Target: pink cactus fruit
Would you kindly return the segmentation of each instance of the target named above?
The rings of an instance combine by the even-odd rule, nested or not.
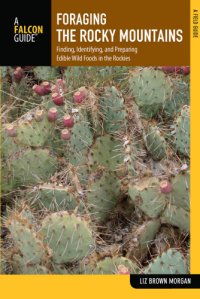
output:
[[[59,89],[55,84],[51,86],[51,92],[54,93],[59,93]]]
[[[182,72],[181,67],[177,66],[176,65],[174,72],[178,74],[180,74]]]
[[[52,85],[51,90],[53,93],[63,94],[63,93],[67,92],[67,89],[65,85],[67,83],[62,79],[57,79],[56,82],[56,84]]]
[[[56,86],[64,91],[65,91],[66,87],[66,82],[62,79],[57,79],[56,82]]]
[[[61,132],[61,139],[64,140],[69,140],[71,136],[70,131],[67,129],[63,129]]]
[[[69,115],[65,115],[63,118],[63,121],[64,127],[72,128],[74,125],[74,118],[73,117]]]
[[[32,88],[32,89],[36,94],[40,96],[44,96],[45,95],[45,91],[43,87],[43,86],[35,84]]]
[[[60,106],[64,105],[64,96],[59,94],[60,93],[52,93],[52,99],[55,105]]]
[[[183,74],[186,75],[190,74],[190,67],[188,66],[183,66],[182,69]]]
[[[123,265],[119,265],[117,268],[118,272],[117,270],[117,274],[130,274],[130,270],[125,266]]]
[[[77,92],[75,92],[73,96],[74,102],[78,104],[82,103],[85,98],[87,97],[88,93],[87,89],[84,87],[80,87],[82,88],[79,88]]]
[[[46,81],[45,81],[41,83],[42,88],[43,87],[45,94],[47,94],[51,93],[51,86],[50,82]]]
[[[35,111],[34,117],[37,122],[39,122],[43,120],[44,118],[44,110],[41,110],[39,109]]]
[[[164,66],[160,68],[164,71],[164,72],[168,74],[173,73],[180,73],[181,71],[181,67],[175,66]]]
[[[190,72],[190,67],[188,66],[181,66],[183,67],[175,66],[164,66],[160,68],[166,73],[169,74],[174,73],[188,75]]]
[[[56,108],[53,107],[49,109],[48,114],[48,118],[49,122],[55,122],[57,120],[58,116],[58,112]]]
[[[162,193],[166,194],[171,192],[172,190],[172,186],[170,182],[166,180],[162,181],[160,183],[160,189]]]
[[[11,124],[6,127],[7,135],[10,137],[16,137],[17,135],[16,127],[13,125]]]
[[[50,93],[51,91],[51,86],[49,82],[45,81],[43,82],[39,85],[35,84],[32,88],[35,93],[41,96],[44,96]]]
[[[16,82],[20,82],[24,75],[24,72],[22,68],[21,67],[17,67],[14,72],[14,79]]]
[[[78,92],[75,92],[73,96],[74,102],[79,104],[84,100],[84,96],[82,95],[80,91],[76,91]]]
[[[175,69],[174,67],[168,66],[164,66],[160,68],[166,73],[174,73]]]

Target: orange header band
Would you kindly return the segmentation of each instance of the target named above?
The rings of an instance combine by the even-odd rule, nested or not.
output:
[[[51,62],[53,66],[80,65],[87,66],[91,65],[97,66],[108,65],[121,65],[125,66],[138,65],[189,65],[190,40],[190,1],[175,0],[162,1],[162,6],[159,0],[146,1],[145,4],[140,1],[125,0],[120,2],[110,0],[94,1],[87,0],[83,1],[72,1],[52,0],[52,60]]]

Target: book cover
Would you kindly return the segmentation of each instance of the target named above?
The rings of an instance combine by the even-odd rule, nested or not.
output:
[[[35,0],[29,3],[22,1],[11,4],[6,2],[0,13],[0,39],[1,45],[0,68],[1,130],[1,208],[0,284],[3,296],[25,298],[66,296],[94,298],[101,298],[106,295],[118,298],[145,298],[149,296],[156,298],[186,297],[199,298],[200,276],[198,218],[199,205],[198,196],[198,171],[199,167],[198,138],[198,82],[200,41],[199,36],[199,3],[191,0],[143,1],[124,0],[121,4],[112,0],[92,1]]]

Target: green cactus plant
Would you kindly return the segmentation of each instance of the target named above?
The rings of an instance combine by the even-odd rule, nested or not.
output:
[[[168,204],[161,217],[161,222],[163,223],[167,223],[178,227],[183,231],[187,233],[190,231],[190,215],[189,211],[184,210],[183,208]]]
[[[145,68],[140,71],[133,72],[129,79],[130,89],[131,94],[135,97],[135,100],[140,109],[143,116],[148,119],[153,117],[162,109],[164,102],[171,98],[172,90],[171,83],[169,79],[165,75],[162,71],[151,69]]]
[[[159,256],[148,265],[143,271],[144,274],[186,274],[188,273],[186,260],[182,253],[181,253],[175,249],[170,249],[165,252],[164,251],[160,257]]]
[[[183,172],[178,174],[169,181],[161,181],[159,185],[158,179],[154,178],[149,178],[144,180],[138,184],[130,184],[129,189],[129,194],[135,206],[137,207],[149,217],[154,218],[160,216],[162,223],[168,223],[172,225],[178,226],[182,230],[188,232],[189,230],[189,214],[189,173],[187,172]]]
[[[2,158],[6,160],[8,158],[16,153],[20,150],[20,145],[17,144],[14,139],[9,137],[7,134],[6,129],[7,125],[6,124],[4,128],[2,128],[1,137],[1,152]]]
[[[52,81],[59,77],[59,69],[56,67],[46,67],[38,66],[34,68],[34,73],[37,79],[39,80],[48,81]]]
[[[126,112],[124,102],[124,100],[122,96],[117,89],[113,86],[109,88],[106,88],[102,97],[100,101],[101,109],[102,114],[104,119],[104,128],[106,132],[111,134],[116,132],[124,127],[126,127]]]
[[[16,249],[14,252],[19,252],[14,254],[12,260],[12,265],[15,271],[16,272],[25,273],[29,274],[33,272],[34,273],[40,269],[44,269],[40,265],[45,257],[47,252],[47,248],[45,248],[41,238],[37,236],[32,227],[31,223],[28,222],[26,218],[24,218],[22,214],[15,213],[11,213],[9,217],[6,222],[6,226],[9,230]]]
[[[69,66],[65,68],[64,73],[64,78],[70,91],[84,85],[87,86],[95,85],[93,86],[101,86],[104,82],[108,82],[113,81],[113,80],[118,81],[122,80],[128,73],[128,67],[118,66],[114,67],[110,66],[96,67],[90,66],[86,68],[86,67],[77,66],[69,67]]]
[[[181,111],[179,116],[176,121],[175,139],[176,149],[179,153],[185,155],[183,156],[189,157],[190,151],[190,113],[189,108],[188,106],[184,106]]]
[[[160,215],[164,209],[166,204],[166,202],[165,195],[159,192],[159,183],[157,179],[155,178],[147,178],[142,181],[139,184],[135,185],[130,184],[129,189],[129,194],[131,198],[135,204],[140,209],[148,216],[152,218],[154,218]]]
[[[91,217],[96,221],[102,222],[103,221],[107,218],[112,211],[115,206],[117,202],[117,198],[119,197],[120,193],[120,184],[118,180],[114,174],[110,172],[106,172],[102,173],[100,172],[92,175],[92,179],[88,186],[87,199],[88,207],[91,214]]]
[[[93,145],[90,150],[88,155],[89,165],[92,171],[94,171],[99,167],[97,166],[102,166],[111,171],[117,171],[123,161],[123,155],[120,150],[121,150],[121,143],[113,137],[109,135],[104,135],[106,136],[98,137]]]
[[[90,252],[94,245],[94,241],[91,230],[89,228],[87,222],[73,214],[70,215],[68,212],[58,212],[48,216],[44,219],[42,223],[41,232],[44,238],[44,241],[52,251],[52,258],[55,263],[59,264],[64,263],[75,262],[80,260],[87,256]]]
[[[89,123],[86,121],[81,122],[82,121],[75,123],[75,124],[71,130],[71,138],[69,144],[69,146],[72,152],[73,151],[78,152],[78,153],[84,149],[88,149],[91,145],[93,141],[93,136]]]
[[[144,260],[155,237],[160,228],[161,224],[159,219],[154,219],[149,221],[145,221],[142,225],[136,227],[134,226],[131,232],[127,237],[126,241],[126,247],[125,247],[127,251],[126,257],[132,260],[138,261],[142,261]]]
[[[145,143],[148,151],[151,155],[154,160],[159,160],[163,159],[166,155],[166,144],[165,140],[161,134],[158,128],[154,126],[148,125],[146,132],[146,133],[144,136]]]
[[[100,261],[98,262],[96,267],[93,272],[93,274],[123,274],[121,273],[120,272],[120,266],[124,266],[126,269],[127,273],[124,274],[131,274],[129,273],[135,274],[138,272],[138,268],[136,264],[135,264],[130,260],[126,258],[122,257],[117,257],[119,258],[106,258],[102,261]]]
[[[34,118],[31,122],[29,121],[24,121],[17,126],[17,131],[16,142],[19,142],[21,145],[35,147],[40,147],[44,146],[47,141],[49,140],[53,126],[48,120],[45,114],[44,116],[42,116],[45,118],[40,121],[36,121]],[[40,109],[41,113],[45,113],[41,110]]]
[[[173,91],[172,95],[170,99],[164,103],[163,108],[163,113],[165,117],[172,119],[178,114],[184,105],[189,105],[190,91],[190,89],[189,84],[180,79],[175,79],[171,78],[171,79],[173,83]]]
[[[50,274],[51,272],[44,266],[36,264],[27,263],[21,256],[16,254],[17,255],[14,255],[12,259],[13,259],[12,265],[13,271],[16,274],[24,274],[35,275]]]
[[[11,173],[15,186],[34,184],[41,183],[47,180],[56,170],[58,163],[55,157],[51,156],[49,151],[45,149],[35,149],[37,150],[28,149],[23,151],[25,152],[16,154],[16,155],[8,160],[8,168]]]
[[[78,204],[78,202],[72,191],[70,191],[70,187],[56,186],[52,184],[44,184],[39,186],[38,187],[36,191],[35,189],[31,192],[31,194],[29,190],[29,195],[32,205],[33,205],[40,208],[41,209],[49,211],[64,211],[62,210],[72,211],[75,209]]]
[[[190,122],[189,107],[189,81],[182,75],[164,73],[161,68],[143,67],[91,67],[49,67],[8,67],[3,70],[2,96],[2,140],[1,147],[2,161],[1,188],[3,205],[2,210],[6,228],[2,230],[3,238],[3,272],[10,274],[116,274],[145,273],[185,273],[188,269],[187,263],[189,243],[190,222],[189,194],[190,190],[189,163],[189,126]],[[158,235],[167,240],[170,235],[167,230],[175,231],[176,240],[156,248]],[[170,247],[180,248],[180,252],[174,249],[166,250]],[[187,253],[186,258],[181,252]]]

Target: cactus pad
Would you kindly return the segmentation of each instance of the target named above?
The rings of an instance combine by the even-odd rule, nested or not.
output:
[[[166,156],[166,143],[164,138],[162,137],[160,132],[158,128],[153,126],[149,125],[146,132],[145,139],[146,146],[148,151],[151,155],[154,160],[160,160]]]
[[[90,230],[87,223],[83,220],[75,215],[71,215],[67,212],[58,212],[48,216],[43,220],[41,233],[42,232],[45,241],[52,251],[52,257],[54,262],[59,264],[64,263],[75,262],[87,256],[90,252],[94,245],[94,241]]]
[[[155,178],[152,178],[148,179],[144,179],[143,181],[136,185],[132,184],[130,184],[129,189],[129,194],[135,205],[141,209],[148,216],[153,218],[159,216],[163,210],[166,204],[166,200],[164,196],[165,195],[160,194],[158,186],[158,180]]]
[[[108,135],[104,135],[106,136],[98,137],[91,148],[91,149],[89,153],[89,163],[92,170],[96,170],[99,165],[105,167],[106,167],[107,170],[116,171],[119,166],[123,161],[123,157],[121,151],[120,152],[121,147],[121,143],[117,140],[115,140],[112,136]]]
[[[162,213],[161,221],[162,223],[166,223],[179,227],[182,231],[187,232],[189,232],[190,228],[190,213],[182,208],[174,206],[175,205],[168,204],[168,205],[164,211],[163,215]]]
[[[162,255],[151,262],[144,272],[146,274],[187,274],[187,267],[186,260],[182,254],[178,251],[174,249],[170,249],[165,252],[162,253]]]
[[[36,264],[40,263],[45,255],[45,247],[44,247],[42,242],[36,235],[31,228],[30,224],[24,219],[15,214],[16,215],[11,215],[7,221],[7,228],[9,229],[12,238],[16,247],[22,255],[24,264]]]
[[[65,187],[56,186],[49,184],[44,184],[39,186],[37,191],[33,191],[31,195],[32,200],[31,200],[34,205],[38,206],[42,209],[57,212],[55,211],[60,211],[64,210],[73,211],[77,205],[78,202],[76,200],[72,192],[71,193],[68,187],[63,188]]]
[[[48,81],[52,81],[58,78],[59,77],[59,73],[58,68],[54,67],[40,66],[38,66],[34,68],[34,73],[37,79],[39,80]]]
[[[90,147],[93,141],[93,135],[90,127],[88,122],[84,121],[85,122],[79,122],[75,123],[75,124],[71,130],[71,138],[69,142],[69,146],[72,152],[73,151],[78,152],[84,149],[86,149]]]
[[[107,218],[112,211],[117,202],[117,198],[119,197],[120,191],[120,184],[116,177],[113,173],[106,172],[102,174],[97,173],[93,175],[97,177],[93,182],[89,183],[87,198],[89,209],[91,213],[91,216],[94,220],[102,222],[103,221]]]
[[[101,111],[104,117],[104,127],[106,132],[109,133],[114,133],[125,126],[126,122],[126,112],[124,102],[124,100],[122,96],[117,89],[113,86],[111,87],[106,89],[103,96],[102,97],[100,103],[101,107]]]
[[[186,210],[189,210],[190,202],[189,204],[190,198],[190,177],[188,172],[184,172],[176,175],[172,180],[172,189],[171,196],[169,193],[169,200],[172,205],[177,205],[175,206],[180,207]]]
[[[143,70],[132,74],[129,80],[130,87],[131,93],[135,98],[136,102],[145,118],[150,118],[156,115],[163,105],[165,101],[171,97],[172,89],[171,84],[168,79],[162,71],[144,68]]]
[[[103,260],[98,262],[96,267],[94,270],[93,274],[118,274],[119,270],[119,266],[122,265],[127,268],[128,272],[134,274],[138,272],[138,267],[130,260],[126,258],[122,257],[117,258],[113,258],[113,259],[108,257]]]
[[[161,224],[159,220],[155,218],[155,220],[146,221],[141,225],[137,227],[134,227],[131,233],[127,237],[127,244],[126,242],[127,252],[126,257],[131,259],[132,260],[141,261],[145,258],[154,239],[159,229]]]
[[[48,150],[39,149],[35,150],[28,149],[20,154],[16,157],[12,157],[9,161],[9,168],[12,174],[14,182],[15,182],[16,186],[40,183],[48,179],[56,170],[57,164],[57,160],[51,156]]]
[[[176,147],[177,151],[185,156],[189,157],[190,151],[190,113],[189,108],[188,106],[184,106],[179,117],[177,118],[176,125],[176,130],[175,139]]]
[[[50,274],[50,271],[44,266],[37,264],[27,264],[24,260],[24,258],[19,255],[15,254],[12,259],[13,260],[12,265],[12,266],[14,273],[19,274],[36,274],[34,275],[41,274]]]
[[[164,103],[163,112],[165,116],[165,117],[173,119],[180,111],[184,105],[189,105],[190,103],[190,91],[189,84],[179,79],[172,79],[173,83],[173,90],[172,97]]]
[[[20,124],[18,125],[17,132],[17,138],[16,138],[19,143],[26,146],[38,147],[42,147],[49,139],[51,135],[51,132],[53,128],[52,124],[48,121],[46,115],[45,115],[43,120],[39,122],[33,119],[32,121],[24,121]]]

